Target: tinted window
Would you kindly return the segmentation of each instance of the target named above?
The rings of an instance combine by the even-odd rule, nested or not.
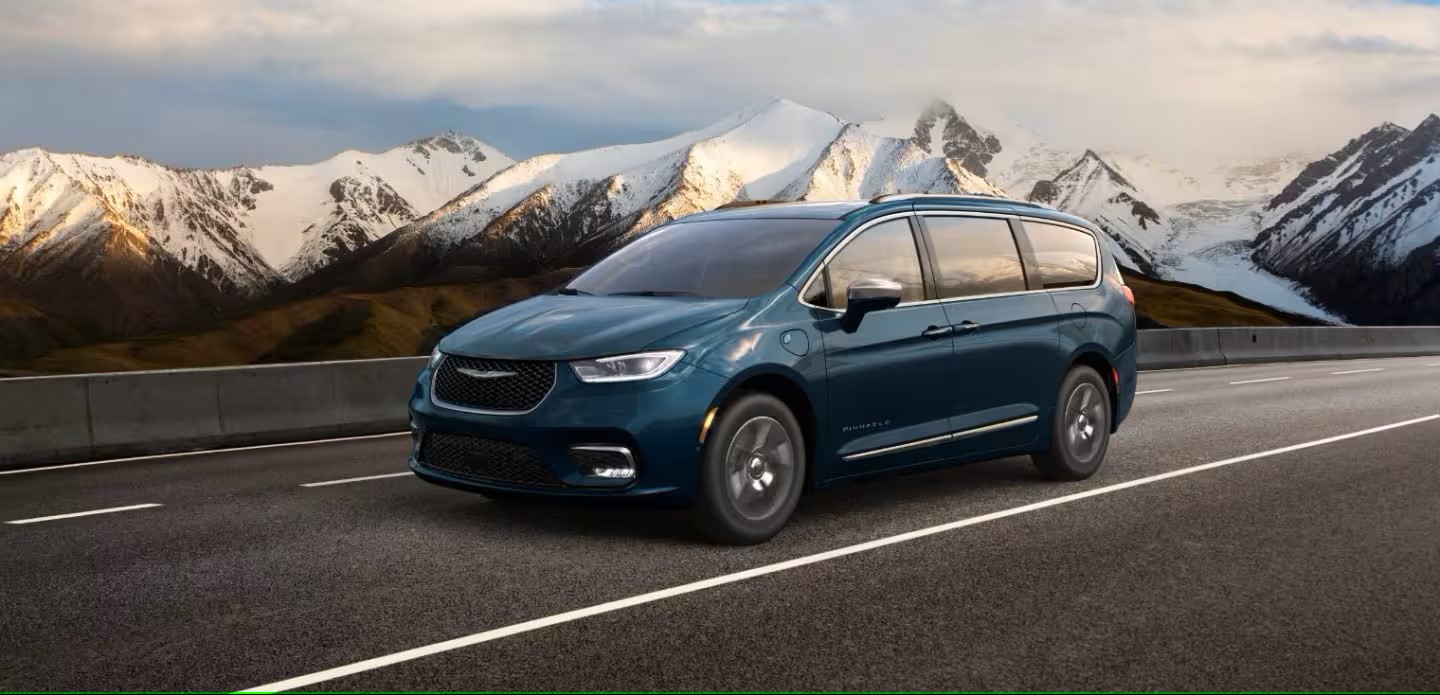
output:
[[[902,302],[920,301],[924,299],[924,285],[915,241],[908,220],[901,219],[882,223],[867,230],[855,237],[831,259],[827,269],[830,299],[826,306],[843,309],[846,305],[846,290],[852,282],[864,278],[890,279],[902,285]]]
[[[637,294],[678,295],[712,297],[753,297],[778,288],[808,255],[838,225],[838,221],[805,219],[731,219],[688,222],[668,225],[637,238],[572,280],[566,289],[598,295]]]
[[[1091,235],[1071,228],[1037,222],[1025,221],[1024,226],[1026,235],[1032,245],[1038,264],[1040,286],[1047,289],[1064,287],[1087,286],[1096,282],[1098,262],[1095,240]]]
[[[1019,253],[1007,221],[1002,219],[943,216],[927,216],[925,221],[935,252],[939,298],[948,298],[1018,292],[1027,290]]]

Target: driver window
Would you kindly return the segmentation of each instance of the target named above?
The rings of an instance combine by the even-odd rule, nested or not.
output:
[[[846,305],[846,290],[852,282],[864,278],[878,278],[892,280],[902,285],[902,303],[924,301],[924,283],[915,240],[909,223],[905,218],[885,222],[870,228],[851,240],[830,262],[828,267],[829,307],[843,309]]]

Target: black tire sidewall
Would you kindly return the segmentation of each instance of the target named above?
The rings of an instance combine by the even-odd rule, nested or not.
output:
[[[762,542],[774,536],[785,526],[797,505],[808,471],[805,442],[799,422],[787,406],[777,398],[764,393],[744,393],[729,400],[720,410],[707,435],[703,450],[696,504],[697,523],[702,531],[717,541],[733,544],[750,544]],[[744,423],[755,417],[772,417],[784,427],[795,451],[795,479],[786,498],[777,511],[764,520],[752,520],[740,514],[735,508],[726,489],[725,457],[732,440]]]
[[[1113,405],[1108,385],[1095,370],[1087,366],[1078,366],[1069,371],[1062,382],[1052,422],[1051,443],[1042,468],[1050,468],[1044,471],[1052,477],[1069,480],[1080,480],[1092,476],[1102,465],[1108,452],[1113,414]],[[1096,430],[1102,438],[1101,445],[1093,460],[1085,462],[1076,458],[1067,445],[1065,423],[1066,407],[1075,390],[1083,383],[1089,383],[1097,389],[1103,400],[1104,424]]]

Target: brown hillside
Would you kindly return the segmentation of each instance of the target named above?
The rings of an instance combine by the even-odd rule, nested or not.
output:
[[[446,333],[478,315],[560,285],[573,275],[573,271],[557,271],[530,278],[411,287],[379,292],[347,292],[302,299],[229,319],[211,326],[153,334],[132,340],[57,349],[75,338],[47,334],[42,330],[46,323],[33,305],[17,302],[0,302],[0,339],[12,339],[15,346],[31,340],[30,358],[20,353],[4,356],[10,366],[0,374],[79,373],[424,355]],[[1136,294],[1142,327],[1314,325],[1317,321],[1281,312],[1234,295],[1182,283],[1157,280],[1127,273],[1126,280]]]

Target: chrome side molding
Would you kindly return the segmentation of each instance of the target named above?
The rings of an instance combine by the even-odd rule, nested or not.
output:
[[[983,426],[903,443],[854,453],[842,457],[843,462],[867,459],[882,455],[927,447],[1033,423],[1038,420],[1038,414],[998,422]]]

